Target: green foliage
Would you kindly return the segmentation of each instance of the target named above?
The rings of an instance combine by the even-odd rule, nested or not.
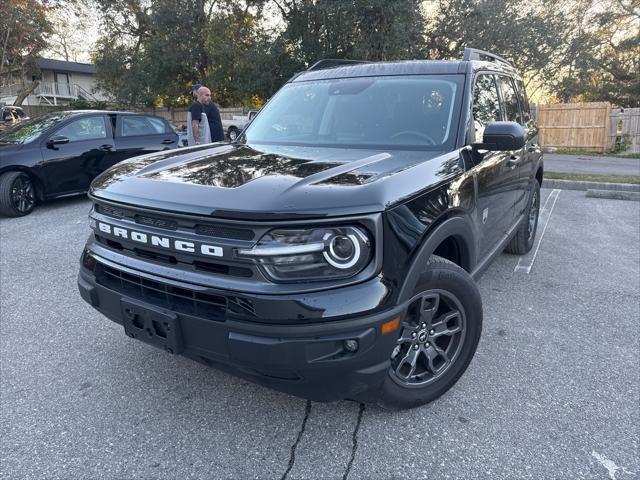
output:
[[[47,37],[51,32],[51,24],[46,14],[50,8],[47,1],[27,0],[3,0],[0,4],[0,75],[12,75],[16,80],[20,80],[26,75],[37,72],[37,68],[33,63],[33,59],[47,46]]]
[[[526,2],[518,0],[440,0],[433,2],[434,12],[429,16],[428,31],[428,48],[430,58],[443,59],[461,58],[465,46],[477,48],[497,53],[510,61],[523,76],[530,96],[540,86],[545,84],[557,75],[562,63],[560,59],[570,27],[560,15],[548,14],[556,10],[558,2],[551,0],[533,0]]]
[[[375,61],[403,59],[424,58],[423,18],[420,6],[422,2],[418,0],[398,0],[390,2],[386,0],[314,0],[311,1],[292,2],[287,10],[282,10],[287,27],[281,37],[282,41],[288,46],[292,59],[302,67],[307,66],[322,58],[350,58]]]
[[[568,73],[556,85],[556,91],[559,98],[564,101],[607,101],[622,107],[640,107],[640,0],[611,0],[606,10],[586,11],[576,20],[584,24],[583,33],[584,40],[572,55],[567,56]]]
[[[623,106],[634,106],[640,103],[639,83],[640,75],[640,0],[610,0],[610,8],[603,10],[595,0],[372,0],[94,0],[100,14],[103,32],[95,56],[100,87],[121,103],[163,106],[188,104],[191,100],[188,90],[191,83],[203,83],[211,88],[214,100],[223,106],[239,105],[258,106],[272,95],[288,78],[322,58],[350,58],[376,61],[403,59],[460,59],[464,46],[470,46],[492,51],[508,58],[523,75],[530,96],[541,98],[551,95],[562,101],[608,101]]]
[[[265,1],[256,0],[240,2],[228,0],[211,3],[200,0],[156,0],[150,4],[140,0],[96,0],[102,14],[105,33],[99,42],[95,59],[100,87],[113,95],[114,100],[131,104],[157,104],[158,100],[175,105],[189,103],[188,86],[195,82],[205,84],[212,89],[214,100],[224,106],[242,104],[252,108],[261,105],[291,76],[321,58],[354,58],[376,60],[424,58],[422,17],[419,0],[397,0],[391,3],[384,0],[307,0],[283,2],[284,31],[276,32],[266,27],[261,20]]]

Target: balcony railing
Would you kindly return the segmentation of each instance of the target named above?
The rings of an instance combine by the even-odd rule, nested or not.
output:
[[[75,84],[56,82],[40,82],[33,95],[40,96],[66,98],[78,98],[78,86]]]
[[[30,94],[39,98],[41,104],[46,103],[46,104],[57,105],[58,99],[63,100],[76,99],[82,97],[90,101],[97,101],[94,95],[79,85],[74,83],[48,82],[40,82],[36,89]],[[23,85],[16,83],[10,85],[0,86],[0,99],[8,99],[12,102],[11,97],[16,97],[21,89]]]

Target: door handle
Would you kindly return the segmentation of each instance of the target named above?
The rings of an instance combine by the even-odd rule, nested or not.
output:
[[[507,162],[507,166],[513,169],[514,168],[517,166],[521,159],[521,157],[519,156],[513,155],[512,154]]]
[[[535,152],[537,150],[538,146],[537,144],[532,144],[527,148],[528,152]]]
[[[175,141],[170,139],[166,139],[161,142],[163,144],[171,144],[175,143]]]
[[[113,146],[108,144],[104,144],[106,145],[101,145],[98,149],[102,151],[109,151],[113,149]]]

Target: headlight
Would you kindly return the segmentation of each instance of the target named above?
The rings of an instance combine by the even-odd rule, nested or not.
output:
[[[295,230],[275,230],[268,233],[251,249],[240,249],[236,251],[238,257],[251,259],[258,263],[270,279],[277,282],[316,281],[347,278],[356,275],[368,265],[372,257],[372,243],[365,230],[358,227],[343,227],[303,229]]]

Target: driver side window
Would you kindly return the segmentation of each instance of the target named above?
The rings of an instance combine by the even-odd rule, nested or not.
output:
[[[63,127],[54,134],[57,135],[68,137],[70,142],[76,142],[80,141],[105,138],[107,137],[105,120],[103,116],[96,116],[94,117],[87,117],[76,120]]]
[[[477,77],[474,89],[473,110],[474,134],[472,142],[482,142],[484,131],[487,125],[492,122],[501,120],[500,106],[496,81],[493,75],[484,74]]]

